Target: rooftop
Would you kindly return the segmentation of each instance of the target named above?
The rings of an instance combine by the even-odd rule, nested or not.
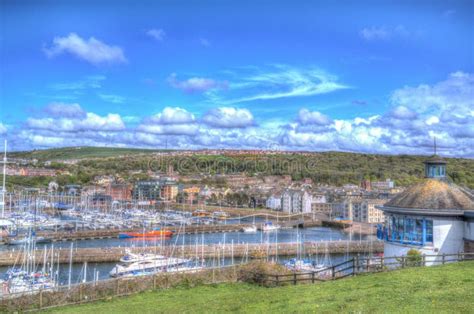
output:
[[[396,196],[383,206],[385,207],[405,209],[423,209],[431,211],[449,211],[470,210],[474,210],[474,195],[469,191],[452,183],[446,181],[428,178],[421,182],[412,186]]]
[[[445,159],[444,159],[438,155],[433,155],[424,161],[425,164],[445,164],[447,163]]]

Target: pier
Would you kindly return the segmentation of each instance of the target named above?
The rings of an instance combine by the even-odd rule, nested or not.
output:
[[[367,253],[371,252],[376,253],[383,251],[383,242],[379,241],[344,241],[330,241],[295,243],[268,243],[238,244],[228,243],[222,244],[196,245],[158,246],[131,248],[116,247],[106,248],[73,248],[72,263],[109,263],[118,262],[127,250],[134,252],[147,252],[169,256],[185,257],[192,258],[205,258],[209,259],[216,258],[265,258],[271,256],[296,256],[299,252],[308,255],[331,253],[345,254],[346,253]],[[0,266],[20,265],[26,257],[22,251],[13,252],[8,250],[7,252],[0,252]],[[66,248],[55,249],[53,259],[57,263],[69,263],[71,256],[70,249]],[[43,250],[36,250],[29,260],[41,264],[46,256],[47,261],[51,260],[51,249],[45,251]]]

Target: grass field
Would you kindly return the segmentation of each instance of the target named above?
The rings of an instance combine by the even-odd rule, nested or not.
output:
[[[51,312],[56,313],[223,313],[227,312],[256,313],[344,312],[383,313],[430,313],[437,312],[474,313],[474,261],[427,268],[416,268],[376,274],[363,275],[352,278],[312,285],[303,285],[274,288],[267,288],[244,284],[223,284],[190,288],[181,287],[167,290],[148,292],[132,296],[77,306],[58,308]]]

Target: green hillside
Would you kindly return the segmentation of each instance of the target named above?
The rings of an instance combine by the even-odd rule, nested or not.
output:
[[[273,288],[268,288],[244,284],[222,284],[211,286],[200,286],[192,288],[175,288],[167,290],[148,292],[132,296],[77,306],[56,308],[52,313],[231,313],[314,313],[458,313],[473,313],[474,287],[474,262],[462,262],[443,266],[407,269],[384,273],[364,275],[332,282],[310,285],[302,285]]]
[[[395,181],[398,186],[405,186],[415,183],[423,177],[424,173],[423,162],[428,156],[404,155],[386,155],[333,152],[317,152],[306,155],[299,154],[243,155],[234,156],[224,155],[158,156],[150,154],[158,150],[116,148],[77,147],[79,148],[65,148],[9,154],[11,157],[26,158],[35,158],[43,162],[47,160],[56,160],[79,159],[78,164],[70,165],[54,162],[48,167],[60,170],[66,170],[71,174],[58,179],[63,183],[77,183],[82,184],[89,183],[92,178],[97,175],[115,175],[127,179],[137,179],[129,174],[140,172],[140,178],[145,178],[148,172],[165,172],[171,164],[175,172],[183,175],[206,174],[234,174],[243,173],[249,176],[282,175],[291,175],[294,180],[299,180],[303,178],[311,178],[315,183],[328,184],[340,186],[348,183],[359,184],[362,179],[369,179],[373,181],[384,180],[390,178]],[[446,158],[448,162],[448,175],[454,183],[474,189],[474,159],[458,158]],[[26,180],[12,177],[9,181],[19,185]],[[209,182],[203,182],[210,185],[216,183],[210,177]],[[43,185],[43,181],[37,180],[35,185]]]
[[[97,147],[63,147],[65,148],[60,148],[41,150],[14,152],[8,154],[9,157],[18,158],[22,158],[37,159],[41,161],[52,160],[82,159],[87,158],[112,157],[121,155],[140,154],[152,153],[159,150],[127,148]]]

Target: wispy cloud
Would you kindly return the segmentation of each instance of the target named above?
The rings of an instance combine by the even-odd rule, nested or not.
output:
[[[166,35],[165,31],[162,29],[150,29],[146,31],[146,34],[154,39],[158,41],[163,41]]]
[[[209,40],[205,38],[199,38],[199,42],[202,46],[207,47],[209,47],[211,44]]]
[[[53,44],[49,47],[44,47],[43,50],[48,57],[52,58],[65,53],[68,53],[88,62],[95,65],[118,63],[126,63],[127,61],[121,47],[109,45],[93,37],[88,39],[84,39],[75,33],[71,33],[65,37],[55,37],[53,40]]]
[[[188,79],[181,81],[177,79],[177,75],[174,73],[169,76],[167,80],[170,85],[175,88],[180,89],[188,93],[201,92],[205,92],[212,89],[226,89],[228,85],[228,81],[218,81],[213,79],[201,77],[192,77]]]
[[[209,95],[213,99],[224,104],[229,104],[261,100],[267,100],[292,97],[302,97],[330,93],[338,90],[350,88],[349,86],[338,82],[337,77],[315,68],[308,68],[304,69],[282,65],[274,65],[269,67],[255,69],[249,68],[250,73],[244,74],[236,77],[229,86],[230,94],[232,98],[224,98],[216,93]]]
[[[390,36],[390,32],[384,27],[372,27],[368,28],[365,28],[360,31],[360,35],[366,40],[385,40],[389,38]]]
[[[56,90],[74,90],[93,89],[97,89],[102,87],[102,83],[106,78],[105,76],[101,75],[96,75],[94,76],[88,76],[81,80],[72,82],[67,82],[57,83],[49,85],[50,88]]]
[[[125,99],[126,98],[118,95],[112,94],[98,94],[98,95],[102,100],[113,103],[117,104],[121,104],[124,103]]]
[[[394,27],[384,26],[375,26],[363,28],[359,33],[360,36],[367,41],[372,41],[389,40],[396,37],[403,38],[408,38],[417,37],[423,33],[420,30],[414,31],[408,29],[403,25],[398,25]]]

